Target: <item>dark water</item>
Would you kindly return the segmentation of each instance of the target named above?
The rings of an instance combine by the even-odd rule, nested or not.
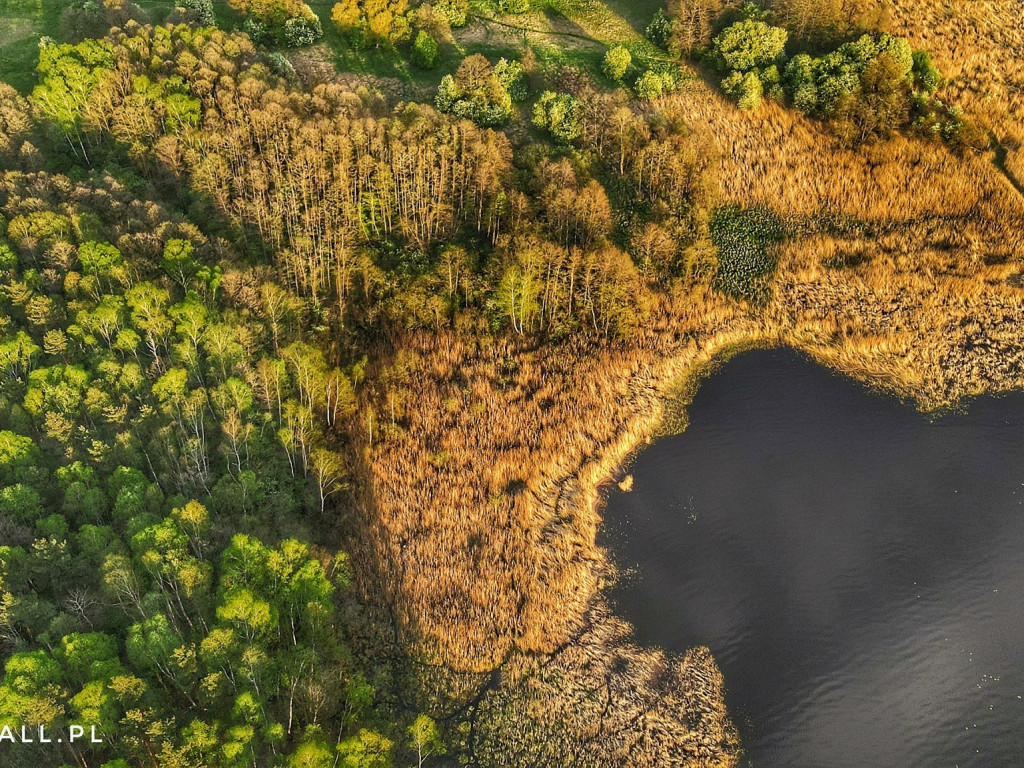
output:
[[[759,351],[740,355],[702,385],[690,410],[690,426],[684,434],[657,442],[636,459],[634,491],[609,498],[603,541],[623,569],[635,569],[612,594],[620,614],[634,622],[639,642],[679,651],[698,643],[710,646],[724,671],[728,701],[752,766],[759,768],[1017,768],[1024,765],[1024,415],[1024,395],[974,400],[967,412],[929,420],[909,406],[868,391],[789,352]]]

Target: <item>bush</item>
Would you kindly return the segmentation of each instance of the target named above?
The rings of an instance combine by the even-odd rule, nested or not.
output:
[[[185,18],[191,23],[201,26],[216,27],[216,18],[212,0],[177,0],[179,1],[175,4],[185,12]]]
[[[673,35],[673,30],[675,23],[670,17],[668,17],[663,9],[658,9],[645,31],[645,36],[652,42],[662,48],[668,49]]]
[[[621,81],[630,65],[632,57],[628,49],[621,45],[617,45],[606,52],[603,63],[603,72],[611,79],[617,81]]]
[[[664,91],[664,82],[662,76],[656,72],[648,70],[639,77],[635,84],[635,90],[639,98],[647,100],[651,100],[661,96]]]
[[[411,57],[414,64],[423,69],[431,69],[436,66],[439,56],[439,46],[437,40],[426,31],[420,30],[415,39]]]
[[[469,5],[468,0],[438,0],[434,6],[447,21],[451,28],[455,28],[462,27],[466,25],[468,18]]]
[[[583,105],[579,100],[569,94],[548,91],[543,93],[534,107],[533,124],[539,128],[547,130],[558,144],[568,144],[582,136],[583,118]]]
[[[312,44],[323,36],[322,24],[317,16],[311,19],[295,17],[286,20],[283,33],[283,43],[289,47],[299,47]]]
[[[720,70],[745,72],[778,63],[782,59],[788,35],[785,29],[771,26],[762,21],[746,19],[728,27],[713,40],[712,49],[714,59]]]
[[[530,10],[530,0],[498,0],[498,5],[500,10],[506,13],[513,14],[524,14]]]

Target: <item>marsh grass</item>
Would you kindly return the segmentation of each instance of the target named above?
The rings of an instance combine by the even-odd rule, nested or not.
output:
[[[662,412],[655,437],[659,438],[682,434],[689,426],[689,408],[702,383],[716,372],[727,362],[738,355],[751,350],[770,348],[779,344],[779,339],[766,334],[762,337],[756,337],[745,331],[740,339],[732,343],[720,340],[717,344],[710,345],[704,357],[695,359],[687,369],[675,379],[666,383],[663,388]]]

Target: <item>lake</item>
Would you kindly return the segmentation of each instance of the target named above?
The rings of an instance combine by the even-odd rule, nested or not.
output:
[[[761,350],[739,355],[702,383],[689,411],[690,425],[685,433],[659,440],[635,458],[633,492],[609,495],[600,542],[625,574],[610,594],[618,613],[635,625],[637,642],[680,652],[693,645],[709,645],[724,672],[730,711],[739,728],[749,767],[764,768],[1021,768],[1024,756],[1024,394],[975,399],[965,411],[935,417],[834,374],[791,351]]]

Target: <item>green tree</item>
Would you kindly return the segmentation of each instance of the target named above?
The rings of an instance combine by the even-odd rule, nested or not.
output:
[[[42,516],[44,507],[42,495],[32,487],[21,483],[17,483],[0,488],[0,513],[10,519],[22,523],[30,523]]]
[[[183,290],[187,290],[193,278],[201,266],[195,257],[194,245],[189,241],[180,239],[170,239],[165,245],[161,262],[161,267],[165,273],[181,286]]]
[[[500,10],[506,13],[517,15],[527,13],[530,9],[531,5],[530,0],[498,0],[498,6]]]
[[[465,58],[456,71],[455,75],[446,75],[440,83],[435,103],[439,111],[451,113],[482,126],[491,126],[505,124],[512,116],[512,97],[487,59],[478,53]]]
[[[664,49],[668,49],[674,32],[675,23],[665,12],[664,8],[658,8],[645,31],[645,35],[647,39]]]
[[[51,726],[64,716],[62,677],[60,666],[44,649],[13,654],[6,661],[4,678],[0,684],[0,724],[17,728],[23,725],[33,726],[38,725]]]
[[[621,45],[617,45],[609,49],[604,56],[603,65],[603,71],[610,79],[618,81],[622,80],[631,63],[632,59],[631,55],[628,49]]]
[[[393,744],[390,740],[376,732],[365,729],[361,729],[357,734],[346,739],[339,743],[338,750],[341,760],[340,765],[344,768],[391,768]]]
[[[418,66],[424,69],[431,69],[435,67],[437,63],[440,49],[436,39],[426,31],[420,30],[417,34],[413,45],[412,60]]]
[[[777,63],[782,59],[787,39],[787,31],[778,27],[773,27],[762,21],[751,19],[745,19],[729,26],[713,39],[712,55],[720,70],[745,72]]]
[[[407,730],[409,740],[408,747],[416,754],[417,762],[417,768],[421,768],[429,757],[436,754],[441,754],[443,750],[441,739],[435,721],[425,714],[419,714]]]
[[[913,73],[915,82],[922,92],[930,95],[934,93],[942,83],[941,73],[932,63],[929,52],[924,50],[913,51]]]
[[[80,687],[90,681],[105,681],[122,671],[116,639],[110,635],[98,632],[73,633],[62,638],[55,654],[56,659],[63,665],[67,679]]]
[[[446,19],[451,28],[457,28],[465,26],[468,20],[469,6],[469,0],[438,0],[434,6]]]
[[[112,276],[123,269],[123,259],[119,249],[107,243],[86,242],[79,245],[78,256],[84,274],[96,276],[105,284],[109,284],[107,280],[108,276]]]
[[[638,97],[645,100],[652,100],[663,95],[664,89],[664,83],[660,74],[651,70],[647,70],[640,75],[636,82],[634,87]]]
[[[211,27],[216,25],[216,17],[213,5],[213,0],[176,0],[176,5],[185,11],[186,17],[190,22],[198,25]]]
[[[883,53],[869,63],[861,75],[859,88],[840,103],[835,116],[835,129],[840,138],[847,143],[858,144],[891,137],[894,133],[908,123],[910,114],[910,86],[902,63],[888,53]]]
[[[517,103],[525,100],[529,95],[529,88],[523,65],[518,61],[502,58],[494,65],[494,75],[500,84],[507,92],[512,101]]]
[[[94,92],[106,84],[113,75],[114,61],[111,43],[88,38],[77,45],[57,44],[45,38],[40,48],[38,68],[40,81],[33,91],[32,100],[46,117],[60,127],[69,145],[75,153],[87,161],[89,156],[87,146],[90,142],[85,133],[102,122],[103,117],[93,99]]]
[[[548,91],[543,93],[534,106],[533,125],[549,132],[557,143],[568,144],[582,137],[584,109],[582,102],[569,94]]]
[[[43,464],[43,455],[30,437],[16,434],[3,429],[0,433],[0,487],[23,483],[39,487],[45,482],[46,474]]]
[[[351,34],[360,45],[368,47],[395,46],[407,41],[411,34],[411,27],[408,15],[409,9],[409,0],[341,0],[332,7],[332,20],[341,31]]]
[[[722,83],[723,92],[737,99],[740,109],[747,110],[757,109],[760,105],[763,93],[763,86],[757,71],[750,71],[746,73],[734,72],[724,79]]]

